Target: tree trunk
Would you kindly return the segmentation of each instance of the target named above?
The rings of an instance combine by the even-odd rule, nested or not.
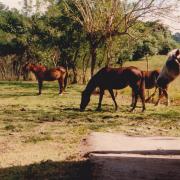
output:
[[[73,82],[71,83],[76,84],[78,82],[77,79],[77,74],[76,61],[79,53],[79,49],[77,49],[74,55],[73,62],[73,67],[72,68],[74,77],[73,78]]]
[[[73,66],[72,71],[73,69],[73,80],[72,84],[76,84],[78,82],[77,79],[77,71],[76,66]]]
[[[112,56],[111,52],[112,46],[112,39],[110,39],[108,43],[107,41],[107,58],[106,67],[109,67],[109,65],[112,60]]]
[[[91,78],[94,74],[94,73],[96,62],[96,52],[97,48],[95,46],[91,46],[91,53],[90,51],[91,57]]]
[[[6,69],[4,64],[3,61],[0,61],[0,69],[3,81],[4,80],[6,79]]]
[[[82,76],[83,80],[82,81],[84,85],[86,82],[86,74],[89,62],[89,58],[90,60],[89,56],[88,59],[85,57],[87,57],[87,53],[86,53],[83,58],[83,78]],[[87,63],[85,63],[86,59],[87,59]]]

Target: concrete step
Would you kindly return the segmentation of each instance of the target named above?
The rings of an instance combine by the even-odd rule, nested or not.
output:
[[[115,133],[91,133],[83,143],[82,148],[82,153],[89,158],[90,162],[92,166],[92,178],[95,180],[159,180],[180,180],[180,137],[137,137],[125,136],[121,134]]]

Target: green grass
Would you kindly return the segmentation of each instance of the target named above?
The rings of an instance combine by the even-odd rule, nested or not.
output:
[[[161,69],[165,62],[167,58],[167,56],[158,55],[156,56],[151,56],[153,57],[149,56],[148,58],[149,64],[149,70],[160,69]],[[135,66],[141,68],[143,70],[147,70],[147,67],[146,58],[143,58],[139,61],[130,61],[125,63],[126,66]]]
[[[0,159],[0,179],[28,179],[43,179],[55,177],[65,179],[72,179],[76,176],[78,180],[79,174],[73,172],[84,171],[79,154],[79,145],[82,139],[89,133],[94,131],[109,132],[120,132],[128,135],[151,136],[180,136],[180,81],[178,79],[171,84],[169,92],[172,102],[172,106],[168,107],[162,104],[156,108],[153,104],[147,104],[147,111],[141,114],[141,105],[139,102],[138,107],[134,113],[129,113],[130,95],[130,88],[122,90],[118,93],[117,101],[119,105],[119,109],[115,113],[113,103],[107,92],[104,98],[101,112],[96,112],[95,109],[97,106],[98,96],[92,96],[91,101],[85,112],[80,112],[79,107],[81,96],[81,92],[85,87],[82,85],[70,85],[62,96],[58,96],[58,85],[56,82],[44,84],[42,96],[37,96],[37,82],[0,82],[0,97],[1,101],[0,108],[0,141],[2,145],[0,148],[0,153],[2,153],[2,159]],[[158,56],[150,59],[150,65],[151,69],[162,67],[166,57]],[[134,65],[144,70],[147,64],[143,61],[129,62],[125,66]],[[26,160],[22,155],[27,153],[35,155]]]

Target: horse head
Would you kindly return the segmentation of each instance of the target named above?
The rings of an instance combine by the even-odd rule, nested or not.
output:
[[[32,65],[34,64],[28,62],[24,64],[22,68],[22,75],[28,72],[32,69]]]
[[[175,74],[175,76],[179,74],[180,72],[180,50],[178,49],[176,49],[172,51],[172,55],[171,53],[166,63],[166,66],[169,72],[169,73],[174,74]]]
[[[176,50],[172,50],[169,54],[168,60],[166,61],[172,61],[173,62],[180,63],[180,49],[174,49]]]
[[[86,90],[82,92],[81,101],[80,107],[80,111],[84,111],[90,100],[90,95]]]
[[[180,49],[177,49],[175,55],[176,60],[180,63]]]
[[[165,89],[169,83],[170,83],[177,78],[180,73],[180,51],[179,49],[175,49],[173,50],[168,54],[168,58],[160,73],[160,74],[157,79],[157,84],[160,88]]]
[[[29,62],[25,63],[25,64],[22,69],[23,72],[26,73],[30,71],[37,72],[43,72],[47,70],[48,69],[44,66],[40,64],[36,65],[32,63]]]

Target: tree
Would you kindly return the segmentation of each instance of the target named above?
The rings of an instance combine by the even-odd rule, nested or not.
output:
[[[178,42],[179,44],[180,42],[180,33],[178,32],[173,35],[174,40]]]
[[[1,1],[0,3],[0,10],[2,10],[6,8],[6,7]]]
[[[145,30],[148,35],[143,38],[138,40],[136,44],[135,42],[132,58],[132,60],[137,60],[144,57],[144,56],[148,54],[149,55],[162,54],[164,55],[168,53],[171,49],[175,48],[176,44],[174,40],[172,39],[172,35],[168,28],[169,27],[167,27],[158,21],[154,21],[152,22],[142,22],[143,29]]]
[[[91,56],[91,76],[93,76],[96,63],[96,58],[97,48],[103,44],[109,39],[115,36],[127,35],[131,37],[136,33],[134,27],[138,21],[146,15],[152,13],[157,13],[168,8],[164,4],[164,0],[137,0],[130,3],[128,1],[112,0],[101,0],[97,1],[89,0],[73,0],[69,1],[65,0],[67,11],[69,12],[69,16],[78,22],[82,27],[86,34],[86,39],[88,40],[90,49],[89,49]]]

